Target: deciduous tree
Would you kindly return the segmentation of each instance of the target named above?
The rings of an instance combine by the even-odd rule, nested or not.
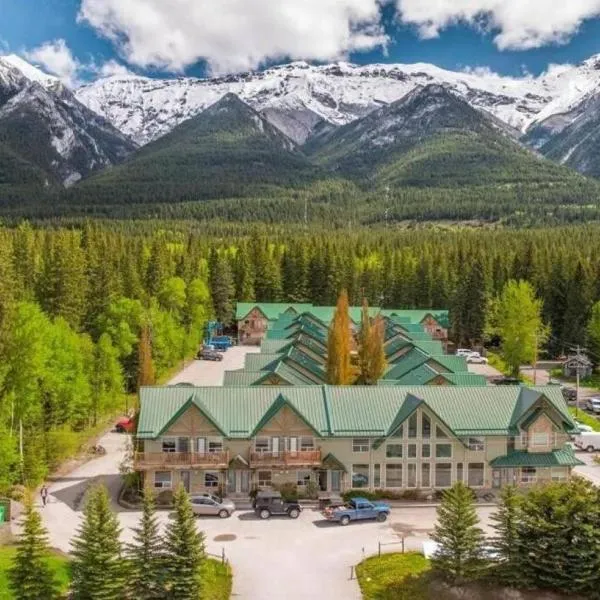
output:
[[[329,384],[334,385],[350,385],[356,380],[356,370],[351,361],[351,351],[352,333],[347,292],[344,289],[339,296],[336,308],[329,329],[327,347],[327,379]]]

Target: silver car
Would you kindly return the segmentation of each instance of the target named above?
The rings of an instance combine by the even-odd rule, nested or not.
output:
[[[206,493],[204,494],[192,495],[190,499],[192,505],[192,509],[195,515],[209,515],[218,516],[221,518],[225,518],[230,517],[235,510],[235,504],[230,500],[226,499],[222,499],[217,496]]]

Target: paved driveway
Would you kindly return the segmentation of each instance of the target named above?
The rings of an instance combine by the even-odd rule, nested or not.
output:
[[[584,466],[579,466],[574,468],[574,472],[584,477],[592,482],[595,486],[600,486],[600,465],[595,463],[594,462],[594,458],[600,454],[596,452],[594,453],[580,452],[575,453],[579,459],[586,463]]]
[[[175,376],[169,383],[173,384],[182,382],[186,382],[200,386],[221,386],[223,383],[223,374],[225,370],[234,370],[243,368],[246,354],[260,352],[260,348],[256,346],[235,346],[223,353],[224,360],[219,362],[211,361],[195,360]]]
[[[499,377],[503,377],[503,375],[500,371],[488,364],[478,364],[468,363],[468,371],[476,374],[483,375],[489,380]]]

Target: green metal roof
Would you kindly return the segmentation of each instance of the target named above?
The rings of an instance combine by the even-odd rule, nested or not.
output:
[[[194,404],[228,437],[248,438],[280,395],[322,436],[348,437],[358,435],[381,437],[386,435],[392,425],[399,425],[398,416],[412,411],[416,403],[422,403],[440,418],[457,437],[469,435],[513,435],[519,421],[534,403],[544,397],[560,414],[566,429],[572,431],[575,427],[558,386],[530,388],[514,386],[462,387],[456,386],[311,386],[190,387],[143,387],[140,391],[140,410],[138,438],[156,438],[181,410]]]
[[[249,386],[253,384],[260,378],[264,376],[265,372],[263,371],[256,371],[239,370],[235,371],[224,371],[223,386],[230,387],[232,386],[239,387]]]
[[[546,467],[576,466],[586,464],[578,459],[571,448],[565,448],[547,453],[532,453],[525,451],[516,451],[504,456],[498,457],[492,460],[490,464],[496,468],[535,467],[541,468]]]
[[[299,314],[308,310],[313,306],[310,304],[276,303],[237,303],[236,312],[236,320],[240,320],[247,316],[254,308],[258,308],[265,316],[269,320],[274,320],[276,319],[290,308]]]
[[[268,354],[273,354],[282,352],[289,344],[294,343],[290,340],[263,339],[260,345],[261,353]]]

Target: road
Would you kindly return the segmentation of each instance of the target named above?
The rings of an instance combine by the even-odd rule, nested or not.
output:
[[[176,375],[169,383],[173,384],[185,382],[200,386],[221,386],[223,383],[223,374],[225,370],[234,370],[243,368],[246,354],[259,352],[260,348],[256,346],[234,346],[223,354],[223,361],[213,361],[195,360]]]
[[[574,472],[584,477],[590,481],[596,486],[600,486],[600,465],[594,462],[594,458],[600,454],[598,453],[577,452],[577,458],[586,463],[585,466],[574,467]]]

